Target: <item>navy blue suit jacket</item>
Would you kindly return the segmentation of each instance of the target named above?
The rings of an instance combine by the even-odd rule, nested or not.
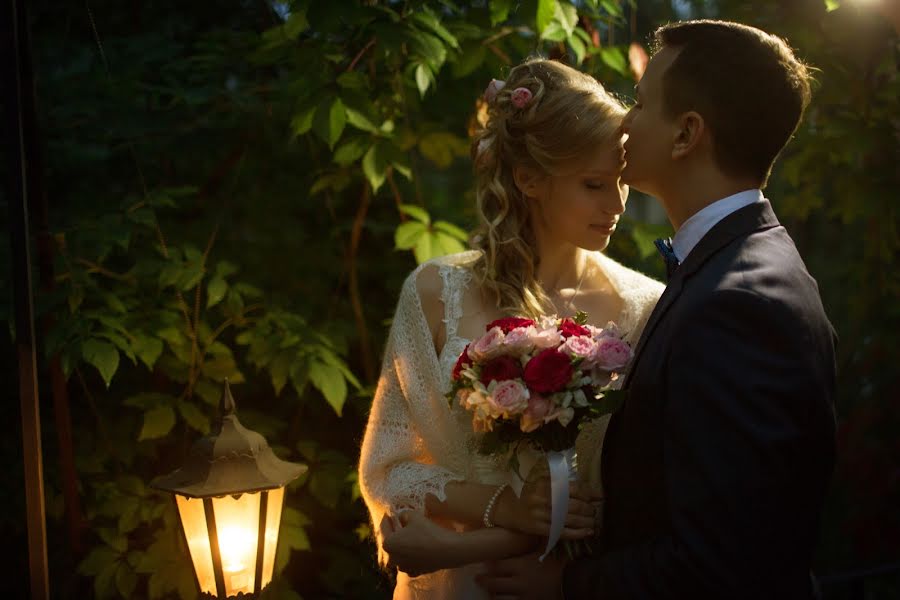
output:
[[[818,289],[785,229],[780,225],[767,200],[737,210],[712,228],[675,272],[647,323],[623,387],[626,391],[624,406],[612,417],[603,447],[602,470],[605,498],[601,553],[569,563],[563,575],[566,600],[580,598],[800,599],[811,597],[810,562],[817,536],[821,509],[834,464],[835,335],[822,307]]]

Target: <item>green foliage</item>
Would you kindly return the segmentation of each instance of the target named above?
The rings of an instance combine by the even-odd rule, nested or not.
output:
[[[79,35],[66,35],[49,2],[34,7],[40,117],[47,142],[47,181],[53,254],[53,287],[41,296],[45,361],[58,356],[72,404],[91,408],[73,413],[74,455],[90,537],[88,547],[61,587],[61,597],[193,597],[197,594],[171,499],[145,488],[147,482],[179,465],[192,441],[208,433],[224,380],[231,382],[243,422],[266,436],[283,457],[310,463],[310,472],[288,488],[276,568],[282,575],[269,594],[286,597],[387,595],[383,574],[378,571],[356,472],[358,444],[377,372],[378,355],[400,283],[414,263],[465,249],[471,225],[469,140],[484,83],[534,51],[544,52],[609,76],[609,51],[625,57],[622,47],[593,44],[590,31],[624,25],[617,2],[450,3],[432,0],[401,3],[298,1],[217,9],[174,3],[136,14],[114,6],[74,9]],[[51,536],[64,536],[60,522]]]
[[[231,382],[244,425],[263,433],[282,458],[310,463],[310,472],[288,488],[271,597],[389,597],[391,581],[376,566],[370,528],[356,477],[356,460],[386,329],[400,284],[416,263],[464,248],[474,221],[469,144],[478,119],[478,98],[487,82],[534,52],[565,60],[597,76],[612,92],[626,96],[633,86],[626,45],[675,15],[669,2],[598,0],[330,2],[295,0],[283,3],[239,3],[228,7],[168,2],[148,8],[111,5],[72,8],[63,19],[55,3],[32,3],[39,117],[44,138],[49,221],[37,226],[52,233],[53,277],[39,297],[44,362],[58,356],[72,405],[73,452],[89,534],[77,565],[54,564],[60,597],[194,598],[197,592],[170,497],[146,489],[146,483],[180,464],[191,442],[208,432],[223,380]],[[720,1],[718,13],[783,32],[822,69],[815,103],[769,187],[818,280],[843,342],[841,407],[858,448],[868,445],[870,426],[851,422],[863,410],[889,422],[897,417],[877,402],[897,382],[888,375],[896,361],[897,276],[891,266],[897,251],[896,181],[888,164],[899,90],[884,31],[867,24],[863,11],[847,6],[802,15],[775,6],[745,14],[745,3]],[[627,217],[609,249],[613,257],[661,277],[651,241],[671,229]],[[48,496],[52,499],[51,547],[66,548],[58,465],[48,455]],[[878,500],[848,491],[845,496],[865,514],[880,514]],[[697,15],[711,14],[708,3],[697,2]],[[837,505],[835,523],[848,511]]]

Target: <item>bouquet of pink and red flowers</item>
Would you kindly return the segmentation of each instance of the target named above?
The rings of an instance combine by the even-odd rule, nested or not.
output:
[[[512,443],[527,442],[539,450],[560,451],[573,447],[580,423],[616,410],[616,403],[607,400],[609,387],[631,360],[634,352],[614,323],[598,328],[586,323],[586,313],[578,313],[574,319],[551,316],[536,320],[521,318],[504,318],[488,324],[484,335],[470,343],[460,355],[452,373],[452,387],[448,395],[449,401],[456,401],[473,413],[473,429],[482,433],[482,452],[493,453]]]
[[[510,456],[510,466],[522,481],[517,454],[519,443],[527,443],[545,455],[549,468],[551,492],[551,521],[547,545],[541,560],[553,550],[560,538],[568,507],[569,482],[575,480],[577,459],[574,447],[580,426],[589,420],[614,411],[619,406],[609,387],[633,358],[632,349],[613,322],[600,329],[587,323],[587,314],[579,312],[574,319],[550,317],[540,319],[504,318],[488,324],[484,335],[470,343],[459,356],[452,374],[452,386],[447,397],[472,412],[473,429],[481,434],[480,452],[486,454],[506,453],[513,445],[516,451]],[[570,557],[591,551],[587,540],[570,540],[562,545]]]

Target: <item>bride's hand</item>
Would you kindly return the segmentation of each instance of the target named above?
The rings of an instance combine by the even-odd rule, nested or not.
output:
[[[550,477],[544,474],[528,478],[523,487],[521,495],[517,498],[511,489],[505,490],[498,499],[494,521],[500,526],[543,537],[549,537],[551,517],[551,496]],[[594,535],[596,503],[599,497],[591,494],[576,483],[570,483],[568,509],[561,539],[582,539]]]
[[[397,517],[392,519],[388,514],[383,518],[380,527],[383,538],[383,548],[388,556],[388,567],[395,567],[413,577],[445,568],[452,562],[452,548],[454,532],[444,528],[422,514],[412,511],[404,511]]]

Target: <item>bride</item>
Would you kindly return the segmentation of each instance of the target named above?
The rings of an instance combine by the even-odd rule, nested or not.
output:
[[[361,490],[375,528],[380,562],[400,566],[393,598],[466,599],[487,598],[476,579],[483,562],[531,552],[550,529],[549,488],[546,478],[530,477],[525,485],[510,473],[505,459],[479,455],[469,413],[445,400],[454,364],[469,341],[484,334],[486,324],[506,316],[573,315],[582,310],[596,326],[615,321],[634,345],[663,285],[602,255],[625,207],[628,191],[619,178],[624,162],[620,126],[626,111],[594,78],[554,61],[531,59],[512,69],[506,82],[492,81],[485,94],[490,116],[474,150],[477,207],[482,226],[474,250],[429,261],[419,266],[404,282],[385,352],[382,370],[363,441],[359,469]],[[590,502],[600,494],[599,459],[606,418],[586,426],[578,437],[579,481],[571,487],[563,538],[576,539],[593,535],[595,506]]]

